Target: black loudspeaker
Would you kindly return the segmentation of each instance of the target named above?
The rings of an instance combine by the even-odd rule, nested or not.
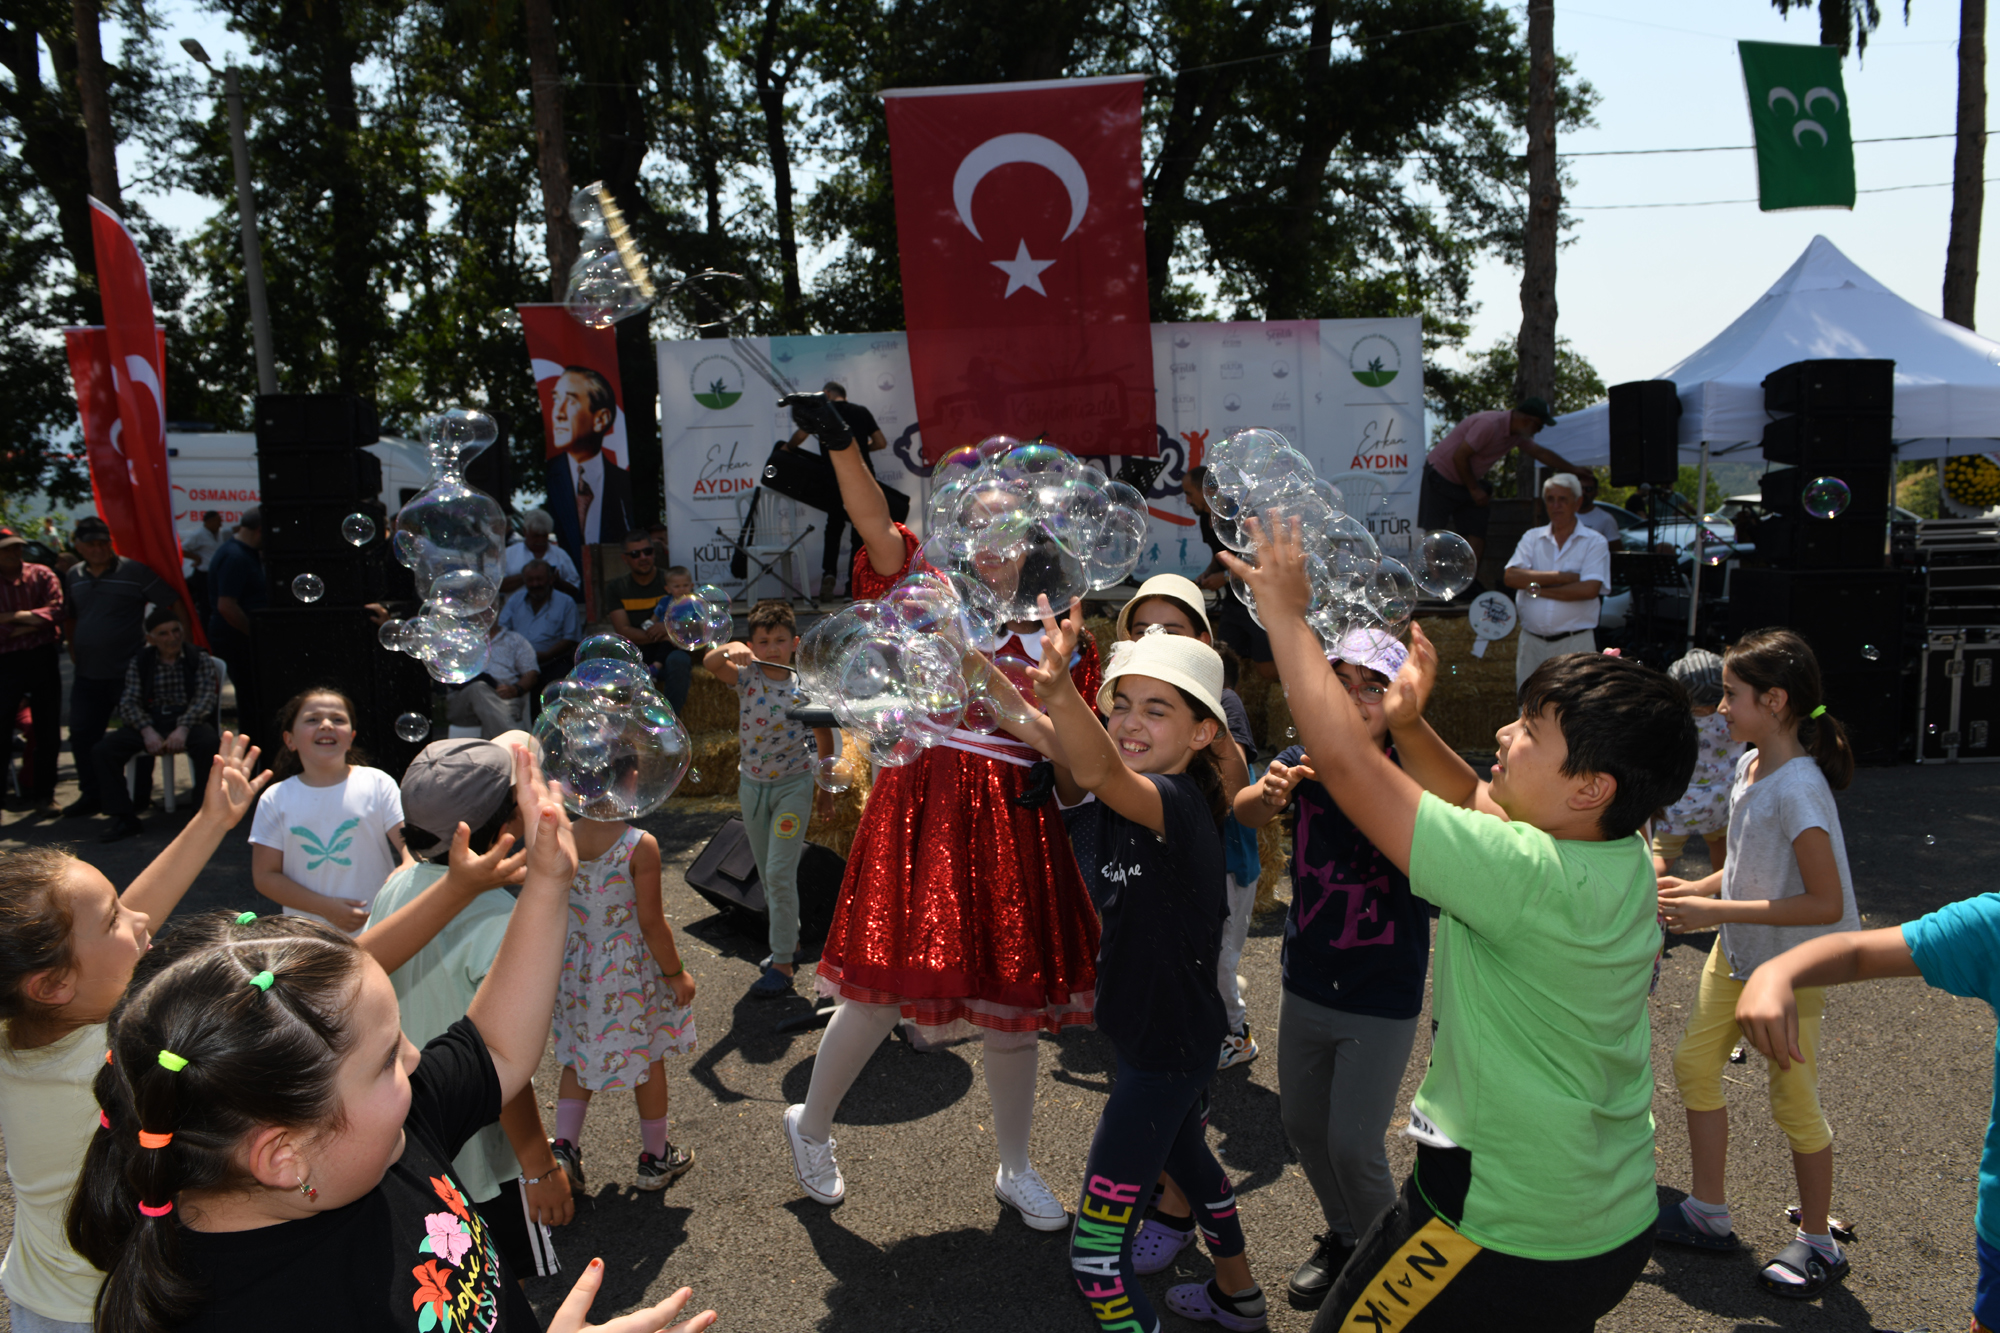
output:
[[[1891,418],[1885,414],[1866,416],[1813,413],[1786,417],[1767,423],[1762,436],[1763,451],[1768,461],[1817,469],[1820,474],[1830,469],[1873,467],[1886,471],[1892,456]]]
[[[410,711],[431,718],[433,686],[425,667],[413,657],[380,647],[377,626],[359,606],[274,606],[252,614],[259,703],[268,714],[263,723],[297,692],[316,687],[335,688],[350,697],[357,709],[357,744],[373,765],[399,778],[413,757],[432,736],[416,742],[403,741],[396,733],[397,717]],[[259,733],[257,738],[270,754],[283,740]],[[274,597],[289,593],[274,588]]]
[[[465,469],[465,475],[469,484],[493,498],[505,508],[509,508],[514,487],[510,447],[509,419],[506,413],[494,412],[493,416],[500,430],[496,440],[472,459]]]
[[[382,467],[380,457],[358,446],[287,446],[273,443],[258,446],[261,504],[378,499],[382,486]]]
[[[1682,411],[1675,383],[1663,380],[1647,380],[1615,385],[1609,390],[1610,472],[1612,486],[1672,486],[1678,477],[1678,421]]]
[[[1847,728],[1858,759],[1871,763],[1896,763],[1904,750],[1901,663],[1908,575],[1900,571],[1810,571],[1742,568],[1734,572],[1730,605],[1730,636],[1733,640],[1751,631],[1772,626],[1790,627],[1806,639],[1819,663],[1828,709]]]
[[[1762,382],[1766,409],[1772,413],[1793,413],[1813,415],[1877,415],[1886,418],[1893,412],[1894,361],[1872,359],[1818,359],[1791,363],[1768,374]]]
[[[767,915],[768,908],[742,819],[732,816],[702,850],[685,872],[686,883],[710,904],[722,910]],[[844,875],[845,861],[830,849],[810,842],[804,847],[798,871],[801,942],[825,938]]]
[[[268,445],[332,447],[375,443],[381,434],[374,402],[351,394],[264,394],[256,399],[254,427],[260,451]]]
[[[1886,562],[1887,531],[1883,513],[1868,516],[1847,515],[1831,520],[1815,518],[1799,513],[1777,514],[1764,518],[1755,526],[1754,543],[1758,555],[1784,569],[1807,571],[1851,570],[1859,574],[1880,570]]]

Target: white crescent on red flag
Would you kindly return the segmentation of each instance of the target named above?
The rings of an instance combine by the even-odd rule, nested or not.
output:
[[[545,459],[562,452],[556,442],[553,406],[555,384],[569,366],[583,366],[597,371],[607,379],[619,407],[617,419],[603,446],[604,453],[622,466],[630,465],[615,328],[592,328],[574,319],[563,304],[533,303],[516,306],[526,338],[545,428]]]
[[[914,394],[927,459],[993,434],[1046,438],[1077,454],[1156,455],[1157,435],[1144,244],[1141,145],[1142,75],[1104,78],[884,91]]]
[[[70,337],[71,362],[86,436],[94,496],[111,531],[116,552],[147,565],[177,592],[195,623],[186,627],[193,640],[206,646],[205,634],[182,579],[182,552],[174,524],[166,441],[164,338],[156,320],[145,264],[133,239],[116,214],[93,197],[89,201],[98,286],[104,314],[101,357],[79,369],[79,350],[88,358],[98,357],[90,337]],[[102,449],[90,443],[92,415],[101,415],[104,402],[97,376],[108,375],[115,412]]]

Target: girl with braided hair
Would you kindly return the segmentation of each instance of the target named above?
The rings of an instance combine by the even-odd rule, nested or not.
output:
[[[527,1083],[547,1043],[577,851],[558,797],[525,747],[515,746],[515,787],[528,848],[525,882],[496,959],[465,1017],[419,1052],[402,1036],[396,994],[380,964],[345,934],[312,919],[214,916],[188,922],[144,963],[111,1017],[108,1061],[95,1078],[100,1114],[68,1220],[70,1242],[107,1274],[94,1317],[101,1333],[239,1329],[272,1320],[307,1329],[538,1330],[540,1325],[481,1220],[451,1177],[452,1156]],[[594,1259],[549,1327],[562,1333],[581,1331],[604,1270]],[[690,1294],[685,1287],[660,1304],[601,1326],[615,1333],[656,1333],[676,1319]],[[709,1311],[677,1325],[674,1333],[701,1333],[715,1318]]]
[[[7,1145],[7,1169],[15,1198],[13,1235],[0,1269],[14,1329],[20,1333],[88,1330],[103,1274],[73,1250],[63,1234],[64,1216],[96,1117],[90,1086],[107,1046],[106,1020],[149,945],[152,925],[171,914],[224,837],[252,807],[270,774],[252,776],[260,753],[246,738],[224,731],[199,811],[160,856],[121,894],[100,871],[58,849],[33,849],[0,854],[0,1019],[6,1024],[0,1057],[0,1131]]]

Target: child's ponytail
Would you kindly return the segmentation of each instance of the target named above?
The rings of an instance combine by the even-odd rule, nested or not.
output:
[[[73,1249],[108,1274],[96,1306],[95,1327],[101,1333],[156,1333],[188,1322],[207,1298],[181,1257],[179,1204],[187,1193],[260,1187],[235,1166],[234,1149],[252,1131],[272,1124],[310,1130],[339,1123],[338,1070],[355,1036],[347,1025],[361,954],[348,936],[296,917],[244,918],[214,914],[186,922],[145,957],[111,1019],[111,1050],[94,1083],[101,1116],[68,1211],[67,1234]]]
[[[1748,634],[1727,650],[1724,661],[1729,670],[1760,695],[1777,688],[1787,691],[1787,711],[1794,721],[1801,746],[1813,755],[1832,790],[1844,790],[1852,781],[1856,762],[1844,726],[1826,711],[1820,668],[1810,647],[1802,637],[1788,628],[1768,628]]]

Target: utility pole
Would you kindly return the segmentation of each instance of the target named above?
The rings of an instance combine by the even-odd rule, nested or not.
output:
[[[569,274],[579,256],[579,233],[568,212],[572,191],[566,153],[562,89],[551,0],[525,0],[524,14],[531,81],[532,104],[545,223],[552,301],[561,302],[566,297]]]
[[[122,205],[115,158],[115,139],[108,106],[107,78],[102,56],[97,0],[71,0],[77,52],[76,77],[84,125],[91,195],[122,216]]]
[[[260,394],[276,394],[278,389],[261,252],[256,217],[238,68],[232,64],[224,70],[226,106],[233,153],[246,284]],[[213,70],[209,57],[197,41],[183,38],[181,45],[194,59]]]
[[[1961,0],[1961,25],[1958,56],[1957,134],[1954,165],[1953,198],[1941,308],[1944,318],[1969,329],[1974,327],[1979,248],[1983,210],[1983,168],[1986,134],[1985,37],[1987,0]]]
[[[1554,0],[1529,0],[1528,35],[1530,62],[1530,98],[1527,118],[1529,193],[1524,242],[1524,267],[1521,289],[1522,318],[1517,343],[1516,400],[1535,395],[1553,403],[1555,382],[1557,245],[1560,207],[1556,146],[1555,82],[1556,68],[1553,35]],[[1532,463],[1522,466],[1522,495],[1535,494]]]

